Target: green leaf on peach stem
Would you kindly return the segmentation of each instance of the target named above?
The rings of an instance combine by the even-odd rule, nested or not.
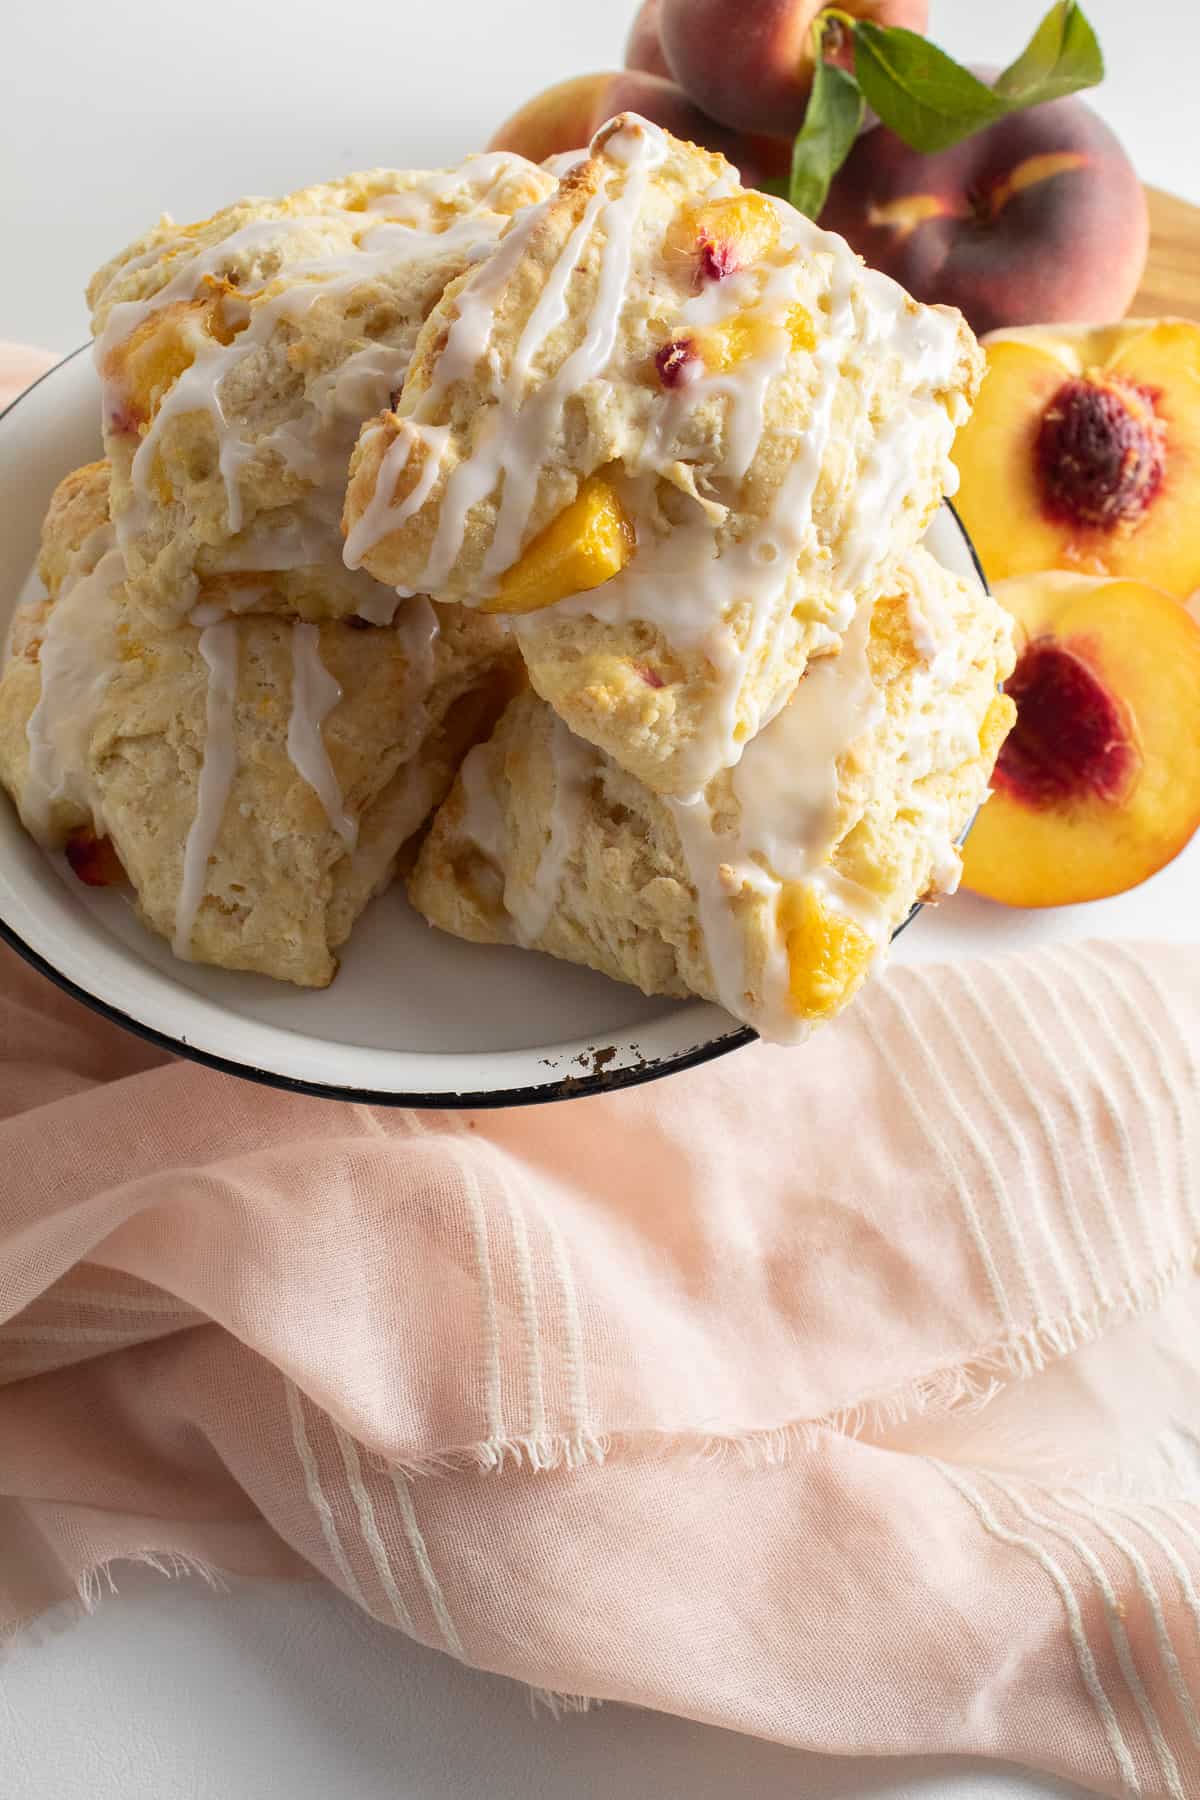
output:
[[[882,121],[909,145],[924,154],[943,150],[1004,116],[1012,105],[921,35],[898,27],[880,27],[868,21],[857,21],[854,29],[856,69],[863,96]]]
[[[993,90],[1014,106],[1024,107],[1059,98],[1097,84],[1104,78],[1104,59],[1093,29],[1075,0],[1061,0],[1049,10],[1023,53],[996,79]]]
[[[830,5],[814,21],[815,72],[804,123],[794,142],[791,175],[785,190],[793,205],[813,218],[820,216],[832,180],[853,146],[867,105],[909,146],[926,155],[944,150],[1011,114],[1098,84],[1104,77],[1103,58],[1094,32],[1076,0],[1056,0],[1022,53],[990,87],[925,38],[905,28],[882,26]],[[822,52],[834,30],[854,37],[854,73],[826,60]],[[771,182],[770,191],[783,192],[782,183]]]
[[[831,182],[852,147],[862,123],[865,107],[863,95],[856,79],[845,70],[817,56],[811,93],[802,127],[794,141],[788,197],[795,208],[815,220],[823,208]]]

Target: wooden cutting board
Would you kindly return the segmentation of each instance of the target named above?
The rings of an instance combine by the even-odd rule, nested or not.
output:
[[[1147,188],[1151,230],[1149,257],[1142,283],[1129,309],[1130,315],[1142,317],[1169,314],[1200,320],[1200,208],[1155,188]]]

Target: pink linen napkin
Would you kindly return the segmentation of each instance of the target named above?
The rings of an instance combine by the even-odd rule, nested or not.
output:
[[[976,1753],[1019,1760],[1111,1794],[1200,1794],[1200,1362],[1194,1266],[1200,1234],[1200,960],[1193,949],[1102,945],[890,973],[801,1051],[757,1047],[657,1085],[569,1104],[478,1114],[396,1112],[274,1093],[167,1057],[84,1011],[6,954],[0,975],[0,1627],[13,1628],[64,1597],[95,1601],[103,1570],[120,1557],[279,1576],[321,1571],[379,1619],[467,1661],[562,1695],[631,1701],[831,1753]]]
[[[669,1081],[620,1095],[506,1113],[411,1113],[290,1097],[171,1059],[90,1014],[0,950],[0,1634],[66,1599],[93,1605],[115,1561],[285,1577],[323,1573],[379,1619],[469,1662],[565,1697],[632,1701],[834,1754],[969,1752],[1017,1760],[1111,1794],[1200,1795],[1200,1346],[1194,1273],[1200,1236],[1200,962],[1195,949],[1090,945],[940,969],[895,969],[800,1052],[756,1048]]]

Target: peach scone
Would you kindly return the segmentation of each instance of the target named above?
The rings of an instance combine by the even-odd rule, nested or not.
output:
[[[0,777],[31,833],[48,846],[63,846],[85,880],[129,879],[142,917],[183,958],[263,973],[306,986],[325,986],[336,971],[336,950],[369,900],[392,876],[399,853],[447,790],[465,751],[488,732],[514,687],[513,654],[499,621],[417,600],[402,601],[393,624],[371,628],[332,618],[319,623],[261,613],[232,617],[202,589],[188,621],[163,628],[128,600],[122,554],[107,516],[108,470],[97,462],[62,482],[47,516],[39,567],[48,596],[20,610],[0,684]]]
[[[858,611],[839,654],[812,660],[787,706],[751,741],[735,768],[722,770],[690,801],[656,795],[608,755],[573,734],[549,705],[529,691],[512,700],[491,738],[470,752],[420,851],[410,882],[411,898],[431,922],[470,940],[520,943],[595,968],[653,994],[706,996],[774,1041],[795,1040],[850,1000],[916,900],[954,891],[961,865],[956,842],[985,794],[999,746],[1013,719],[1013,705],[996,687],[1012,668],[1011,620],[985,592],[948,574],[920,547],[908,553]]]
[[[918,542],[953,478],[949,447],[978,385],[982,357],[959,313],[921,305],[783,202],[740,188],[728,163],[628,113],[609,122],[548,197],[519,213],[490,257],[452,282],[423,325],[397,404],[364,427],[352,461],[345,513],[347,563],[405,591],[511,615],[533,686],[575,734],[595,744],[653,791],[682,799],[728,768],[791,695],[810,656],[834,651],[888,562]]]
[[[419,327],[450,281],[487,256],[513,213],[552,190],[554,179],[520,157],[489,153],[440,173],[374,170],[273,200],[244,200],[192,226],[165,220],[100,269],[88,288],[103,395],[104,442],[113,469],[112,514],[133,597],[162,623],[177,622],[192,607],[199,584],[221,577],[233,608],[262,611],[273,605],[312,619],[358,613],[376,623],[391,616],[396,596],[341,561],[340,523],[348,461],[360,427],[401,387]]]

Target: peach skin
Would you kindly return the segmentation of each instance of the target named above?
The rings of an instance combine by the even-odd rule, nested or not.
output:
[[[660,16],[661,43],[672,75],[700,108],[724,124],[745,131],[793,135],[803,122],[812,84],[814,64],[813,23],[822,8],[822,0],[662,0]],[[923,33],[928,22],[928,0],[847,0],[842,10],[856,17]]]
[[[1183,849],[1200,823],[1200,627],[1172,597],[1139,582],[1051,572],[998,584],[995,595],[1018,619],[1018,659],[1006,688],[1017,709],[1016,723],[998,755],[991,797],[979,814],[965,845],[963,885],[1007,905],[1038,907],[1081,902],[1120,893],[1148,878]]]
[[[783,177],[790,167],[791,145],[787,140],[731,131],[705,115],[674,82],[634,69],[577,76],[540,92],[506,120],[491,137],[488,149],[513,151],[535,161],[585,147],[602,124],[622,111],[633,111],[670,131],[674,136],[725,156],[739,172],[743,186],[759,186],[765,179]]]
[[[645,0],[635,17],[627,41],[624,61],[626,68],[668,79],[672,78],[661,43],[660,18],[661,0]]]
[[[1001,579],[1051,567],[1138,578],[1185,599],[1200,585],[1200,323],[1167,319],[1125,322],[1100,329],[1039,327],[994,334],[985,341],[989,369],[975,413],[956,440],[954,457],[962,479],[957,503],[990,578]]]
[[[1006,325],[1065,320],[1099,321],[1121,316],[1138,289],[1148,248],[1148,210],[1140,180],[1112,131],[1081,101],[1068,97],[1010,116],[945,151],[921,156],[883,125],[863,134],[833,181],[820,223],[844,236],[868,262],[890,274],[919,299],[956,305],[979,334]]]

